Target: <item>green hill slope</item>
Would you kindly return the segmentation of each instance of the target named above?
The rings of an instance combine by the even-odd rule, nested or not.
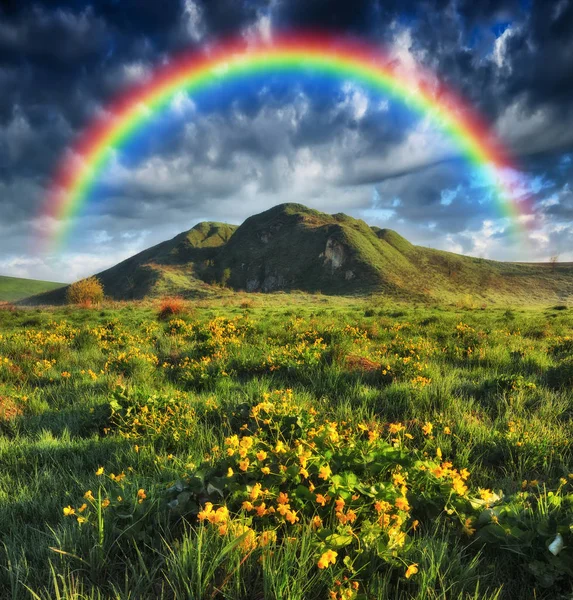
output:
[[[329,215],[298,204],[282,204],[249,218],[240,226],[209,222],[197,224],[193,229],[135,255],[98,275],[108,296],[117,299],[139,299],[175,294],[191,297],[203,297],[214,293],[213,284],[224,281],[230,288],[252,292],[265,292],[297,290],[346,295],[381,293],[414,299],[455,300],[470,294],[474,302],[515,303],[525,304],[568,301],[573,298],[573,264],[554,265],[506,263],[458,255],[413,245],[393,230],[367,226],[366,222],[341,214]],[[35,297],[33,303],[61,303],[65,298],[65,288]]]
[[[51,282],[4,276],[0,276],[0,302],[14,302],[35,294],[38,294],[65,286],[65,284],[61,283]]]
[[[157,297],[169,294],[175,294],[195,297],[209,295],[211,287],[199,278],[197,272],[214,258],[218,249],[227,242],[237,226],[213,222],[202,222],[186,232],[180,234],[169,240],[147,249],[96,275],[103,285],[107,297],[124,300],[138,300],[149,297]],[[66,288],[43,294],[29,300],[34,304],[60,304],[65,302]]]
[[[230,269],[231,274],[229,282],[232,287],[253,291],[267,292],[282,289],[287,290],[297,289],[335,294],[362,293],[383,288],[394,289],[403,278],[416,274],[412,264],[398,251],[386,241],[378,238],[373,230],[363,221],[354,219],[343,214],[327,215],[294,203],[278,206],[246,220],[221,250],[216,259],[213,279],[219,279],[224,269]]]

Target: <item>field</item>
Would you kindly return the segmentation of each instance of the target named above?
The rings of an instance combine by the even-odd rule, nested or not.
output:
[[[277,294],[232,296],[203,302],[111,303],[98,308],[0,309],[0,598],[13,599],[331,599],[566,599],[573,593],[573,311],[565,307],[480,309],[469,303],[452,306],[414,306],[374,297],[361,299]]]
[[[0,302],[14,302],[20,300],[29,296],[46,292],[60,288],[66,284],[26,279],[3,276],[0,276]]]

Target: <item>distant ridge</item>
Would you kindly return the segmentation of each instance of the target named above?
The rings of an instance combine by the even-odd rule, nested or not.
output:
[[[331,215],[294,203],[279,205],[247,219],[239,226],[213,222],[203,222],[167,241],[146,250],[98,274],[107,296],[116,299],[142,299],[174,294],[197,298],[211,295],[223,284],[230,289],[251,292],[300,291],[347,295],[382,293],[413,299],[455,299],[468,294],[478,301],[530,303],[541,302],[562,302],[573,297],[573,264],[543,264],[507,263],[464,256],[414,245],[393,230],[371,227],[364,222],[341,213]],[[58,304],[64,302],[66,287],[30,298],[27,303]]]
[[[51,282],[6,276],[0,276],[0,302],[15,302],[32,295],[60,288],[67,285],[63,283]]]

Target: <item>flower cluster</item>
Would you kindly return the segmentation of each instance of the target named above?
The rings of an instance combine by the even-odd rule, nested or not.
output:
[[[222,452],[170,489],[170,508],[180,514],[186,514],[190,500],[207,496],[213,498],[203,502],[196,515],[199,522],[216,528],[220,535],[247,536],[249,549],[300,534],[300,527],[311,527],[315,537],[317,567],[322,570],[338,564],[346,557],[353,563],[369,556],[397,566],[408,551],[408,540],[413,531],[431,524],[434,507],[438,512],[449,511],[461,534],[466,524],[466,511],[473,512],[467,482],[470,473],[465,469],[457,470],[450,461],[428,460],[417,448],[407,446],[413,437],[402,423],[350,423],[319,419],[315,411],[302,414],[297,408],[296,399],[291,390],[278,390],[264,395],[262,401],[252,406],[240,432],[227,437]],[[421,428],[425,434],[430,434],[433,426],[428,422]],[[412,566],[407,573],[410,578],[415,572]]]

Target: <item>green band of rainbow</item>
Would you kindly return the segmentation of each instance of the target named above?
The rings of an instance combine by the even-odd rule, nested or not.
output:
[[[449,137],[467,160],[489,176],[501,214],[519,228],[518,218],[525,208],[514,199],[511,186],[505,179],[504,170],[514,168],[507,153],[486,125],[453,91],[436,82],[436,78],[421,70],[406,73],[377,48],[328,36],[303,34],[281,37],[266,45],[245,46],[244,42],[233,42],[219,45],[206,54],[181,55],[166,66],[160,67],[146,84],[123,95],[105,110],[105,116],[91,124],[61,162],[47,196],[42,214],[53,218],[56,225],[48,237],[49,246],[61,246],[69,233],[74,217],[88,200],[90,191],[108,162],[112,150],[120,148],[134,133],[145,125],[151,115],[165,109],[178,92],[195,93],[234,79],[251,75],[314,72],[366,85],[374,90],[400,100],[413,110],[431,118]]]

